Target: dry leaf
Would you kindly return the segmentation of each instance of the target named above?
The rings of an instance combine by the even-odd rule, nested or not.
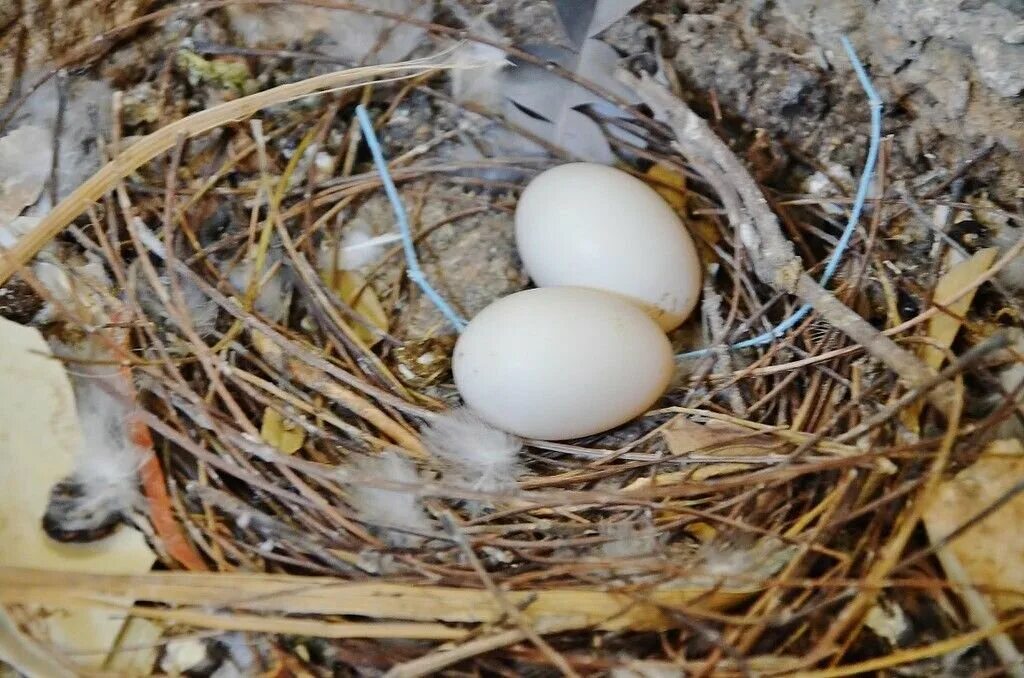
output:
[[[934,345],[926,345],[922,351],[922,358],[932,369],[939,369],[946,357],[946,353],[941,348],[950,348],[962,324],[961,320],[967,312],[974,297],[973,291],[966,294],[956,301],[951,301],[963,291],[966,286],[990,268],[998,253],[997,248],[986,248],[978,251],[970,258],[955,264],[940,278],[934,292],[934,302],[938,307],[946,308],[948,312],[940,312],[929,320],[927,332]]]
[[[678,212],[684,208],[686,201],[686,183],[685,176],[666,165],[659,163],[651,166],[645,174],[652,182],[652,187]]]
[[[38,331],[0,318],[0,436],[4,440],[0,450],[0,532],[0,568],[29,567],[74,572],[133,574],[149,571],[155,559],[140,531],[122,526],[107,538],[85,544],[61,544],[48,538],[40,524],[47,507],[52,486],[72,473],[82,440],[72,387],[60,362],[52,359],[49,348]],[[84,666],[99,667],[124,625],[124,613],[94,609],[50,610],[31,622],[30,629],[70,652],[80,653],[77,658]]]
[[[710,420],[704,424],[698,424],[684,417],[679,417],[666,427],[662,434],[673,456],[685,457],[699,451],[702,456],[742,457],[761,456],[774,453],[778,443],[773,436],[736,425],[716,420]],[[698,482],[719,476],[743,471],[751,468],[750,464],[732,461],[706,462],[698,466],[638,479],[626,487],[625,491],[634,491],[655,486],[666,486],[688,481]]]
[[[333,289],[342,301],[349,306],[364,319],[383,332],[387,332],[389,328],[388,316],[378,297],[373,289],[358,272],[344,270],[336,272],[333,285]],[[352,323],[352,330],[367,347],[371,347],[379,341],[380,337],[370,329],[358,323]],[[329,274],[323,278],[330,284]]]
[[[49,149],[52,143],[52,134],[41,127],[33,125],[23,125],[0,138],[0,227],[5,227],[27,207],[35,203],[42,191],[50,174],[49,162],[40,162],[41,149]]]
[[[741,426],[712,419],[704,424],[698,424],[684,417],[679,417],[668,425],[662,434],[673,455],[684,456],[696,451],[700,451],[705,454],[713,454],[725,456],[742,456],[763,455],[774,452],[778,444],[773,436],[755,431]]]
[[[972,257],[953,264],[939,280],[934,291],[934,302],[936,306],[947,309],[930,318],[927,327],[927,335],[931,341],[921,348],[921,357],[928,366],[936,370],[941,367],[947,356],[946,349],[950,348],[962,325],[962,320],[972,303],[975,293],[971,291],[955,301],[951,301],[970,283],[990,267],[998,254],[998,248],[988,248],[977,251]],[[920,432],[920,417],[925,404],[922,400],[903,409],[899,414],[899,420],[912,435],[911,440],[916,439]],[[956,256],[955,252],[949,252],[949,257]]]
[[[1024,520],[1024,494],[1018,494],[995,512],[973,526],[944,548],[955,556],[970,582],[1000,590],[991,593],[990,598],[997,613],[1024,606],[1024,532],[1019,529]],[[924,513],[924,523],[933,542],[943,539],[973,516],[988,507],[1024,477],[1024,447],[1019,440],[1004,440],[991,443],[975,463],[941,485]]]
[[[706,543],[710,543],[719,533],[717,529],[708,523],[699,521],[687,525],[683,529],[689,534],[701,542]]]
[[[291,420],[284,417],[275,409],[268,407],[264,410],[261,426],[260,436],[265,442],[286,454],[292,454],[302,447],[305,437],[305,431]]]

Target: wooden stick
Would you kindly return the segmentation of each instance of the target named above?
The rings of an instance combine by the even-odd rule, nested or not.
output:
[[[676,137],[674,144],[679,152],[693,162],[720,195],[730,220],[746,249],[752,253],[755,272],[762,281],[778,290],[794,294],[810,305],[824,318],[896,373],[913,388],[932,381],[935,374],[912,353],[902,348],[841,302],[806,273],[758,185],[742,163],[702,118],[692,111],[687,104],[647,76],[641,79],[622,73],[623,78],[652,109],[657,117],[666,121]],[[929,393],[928,398],[947,417],[953,406],[953,387],[947,383],[936,385]]]
[[[505,611],[487,590],[412,584],[395,584],[347,581],[339,578],[266,574],[155,572],[138,575],[115,575],[49,571],[18,568],[0,568],[0,603],[52,603],[67,608],[92,607],[99,601],[128,598],[174,606],[211,607],[237,612],[318,615],[346,615],[416,622],[498,624],[506,618]],[[595,588],[556,588],[507,591],[507,598],[541,634],[552,625],[566,624],[566,628],[596,628],[611,631],[635,630],[640,631],[665,630],[679,626],[671,610],[697,606],[705,610],[724,610],[747,598],[755,589],[727,589],[710,585],[705,587],[652,589],[643,592],[606,591]]]

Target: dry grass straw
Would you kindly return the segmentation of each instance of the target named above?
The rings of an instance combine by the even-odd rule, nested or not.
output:
[[[4,281],[67,224],[87,214],[83,230],[104,253],[130,321],[132,352],[123,361],[132,370],[167,479],[176,520],[213,573],[156,572],[136,577],[1,570],[0,599],[7,604],[104,605],[121,596],[137,600],[133,613],[184,628],[251,631],[287,649],[278,636],[431,641],[396,659],[395,675],[423,675],[463,661],[514,671],[558,667],[565,673],[615,667],[625,655],[686,668],[695,675],[740,675],[761,664],[769,647],[786,671],[817,669],[822,677],[889,668],[976,644],[1019,623],[1016,618],[973,632],[956,613],[956,588],[928,558],[904,567],[905,555],[926,547],[915,528],[921,504],[949,464],[969,460],[991,424],[960,416],[964,390],[958,384],[944,434],[936,410],[924,409],[920,436],[908,438],[891,404],[911,391],[860,346],[812,317],[771,346],[737,355],[726,371],[712,359],[689,364],[662,407],[618,432],[573,443],[529,442],[518,490],[492,495],[458,485],[426,449],[417,431],[440,411],[446,380],[428,388],[398,379],[391,336],[369,348],[353,330],[363,320],[326,287],[316,271],[316,246],[338,214],[349,214],[381,188],[375,173],[357,158],[348,113],[358,100],[377,107],[380,125],[410,97],[455,120],[474,115],[445,99],[436,59],[389,66],[358,68],[278,87],[209,109],[157,130],[117,156],[58,207],[0,265]],[[789,311],[789,301],[758,281],[752,262],[698,176],[693,176],[686,205],[721,269],[712,281],[722,298],[718,320],[726,337],[762,330]],[[446,222],[458,227],[484,211],[509,208],[518,186],[544,163],[503,158],[460,163],[426,154],[407,156],[393,174],[410,205],[436,187],[462,189],[462,201],[438,224],[415,223],[421,243]],[[412,492],[437,527],[397,547],[350,503],[353,460],[393,450],[418,466],[422,482],[409,485],[370,475],[356,481],[385,492]],[[899,228],[892,205],[877,202],[866,238],[856,240],[832,301],[884,319],[861,285],[889,257],[885,237]],[[862,627],[864,612],[878,598],[919,612],[914,622],[939,641],[917,648],[889,648]],[[299,162],[282,157],[282,144],[321,149],[331,128],[343,136],[338,176],[326,181],[311,171],[293,183]],[[815,205],[792,205],[766,191],[802,252],[828,252],[815,233],[829,218]],[[270,407],[305,432],[302,449],[288,456],[259,441],[260,417]],[[372,276],[392,320],[400,316],[410,297],[395,250]],[[269,271],[281,271],[294,281],[294,299],[279,319],[251,310]],[[243,294],[229,288],[217,261],[242,258],[257,243],[267,269],[251,277]],[[642,156],[690,173],[660,124],[642,119],[648,145]],[[219,128],[230,129],[240,143],[212,175],[202,145],[185,143]],[[199,242],[199,225],[219,204],[246,218],[215,244]],[[180,291],[198,289],[221,317],[212,333],[199,331]],[[939,309],[925,307],[881,332],[906,346]],[[172,253],[162,270],[141,256],[140,221],[159,234]],[[677,452],[672,431],[695,422],[729,434]],[[157,303],[142,303],[142,280],[158,282],[170,269],[173,290]],[[280,105],[325,90],[322,108]],[[474,174],[480,168],[512,171],[512,182]],[[371,84],[372,80],[416,77],[414,85]],[[245,119],[274,105],[254,127]],[[990,269],[970,285],[975,289],[995,274]],[[181,566],[164,552],[168,569]]]

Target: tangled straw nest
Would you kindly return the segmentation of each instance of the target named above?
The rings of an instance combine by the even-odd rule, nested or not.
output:
[[[409,371],[427,351],[444,356],[444,332],[398,338],[389,333],[414,304],[397,245],[341,294],[337,267],[324,266],[323,243],[344,243],[349,214],[380,193],[380,179],[358,149],[350,113],[361,100],[375,112],[378,128],[415,92],[429,92],[438,105],[478,119],[443,97],[443,59],[352,69],[254,94],[184,118],[127,147],[48,216],[3,262],[4,278],[72,220],[111,281],[85,304],[64,301],[58,323],[79,361],[124,364],[138,395],[138,426],[151,432],[153,461],[143,468],[146,501],[138,508],[166,571],[131,577],[5,570],[0,575],[6,602],[90,605],[100,598],[136,600],[132,613],[186,629],[239,630],[268,636],[267,651],[281,662],[333,660],[335,665],[391,670],[393,675],[422,675],[458,664],[514,674],[554,669],[579,674],[680,669],[719,675],[802,671],[835,661],[822,675],[845,675],[956,651],[986,637],[964,633],[937,563],[913,554],[927,546],[913,529],[941,471],[971,458],[985,441],[978,432],[1011,411],[1005,406],[983,422],[964,418],[963,360],[953,361],[942,409],[922,405],[938,380],[907,386],[876,352],[814,315],[770,346],[681,363],[679,380],[654,411],[621,430],[570,444],[515,441],[466,417],[446,414],[456,403],[443,359],[420,375]],[[681,152],[672,126],[640,116],[630,130],[643,136],[646,149],[615,142],[630,170],[667,190],[666,176],[686,176],[683,207],[711,267],[703,308],[705,340],[717,345],[746,328],[767,329],[794,304],[756,269],[760,253],[745,247],[710,185]],[[451,207],[452,224],[485,210],[509,214],[520,186],[552,160],[497,158],[468,162],[439,159],[432,149],[391,147],[395,180],[410,205],[435,188],[456,187],[467,203]],[[885,313],[861,292],[892,216],[880,202],[852,248],[831,299],[877,320]],[[770,205],[809,271],[831,251],[829,214],[766,189]],[[894,651],[860,626],[883,592],[939,642],[923,651]],[[332,134],[340,137],[336,177],[319,177],[312,159]],[[228,153],[214,153],[218,129],[234,136]],[[674,336],[680,350],[691,349],[698,330]],[[330,652],[307,639],[339,639]],[[441,225],[418,223],[418,240]],[[905,341],[923,323],[904,323]],[[316,106],[296,101],[317,91]]]

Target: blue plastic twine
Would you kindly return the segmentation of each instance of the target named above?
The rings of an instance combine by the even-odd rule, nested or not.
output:
[[[820,279],[820,285],[825,286],[835,273],[859,222],[875,170],[881,141],[883,103],[847,36],[841,36],[842,44],[851,62],[859,82],[869,101],[871,118],[871,137],[865,164],[861,174],[855,199],[848,221]],[[811,306],[805,304],[770,331],[725,347],[729,349],[742,349],[766,344],[780,337],[804,318],[811,310]],[[700,357],[711,354],[719,347],[710,347],[681,354],[677,358],[689,358]]]
[[[459,333],[465,328],[465,322],[426,279],[418,260],[410,227],[405,209],[391,176],[377,136],[365,107],[361,104],[356,107],[356,113],[361,130],[369,148],[400,231],[407,265],[407,276],[418,285],[427,297],[438,309]]]

